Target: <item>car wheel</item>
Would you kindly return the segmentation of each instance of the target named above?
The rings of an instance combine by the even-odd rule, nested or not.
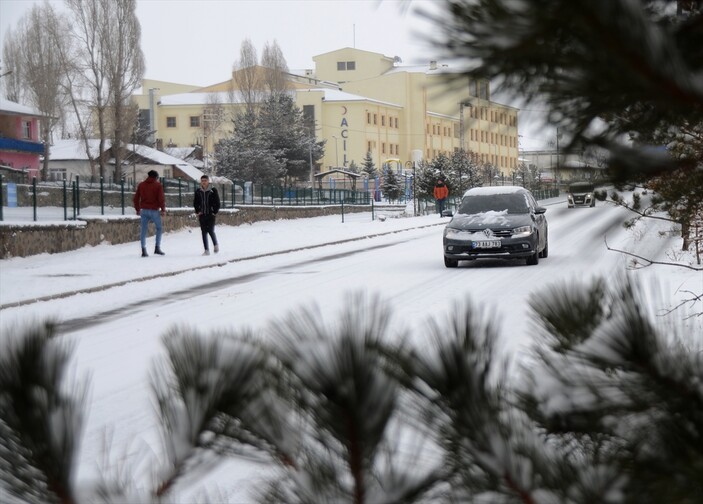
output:
[[[546,241],[545,244],[545,246],[540,255],[541,258],[547,258],[548,256],[548,241]]]
[[[595,200],[593,200],[590,206],[593,207],[597,206],[596,205]]]
[[[447,258],[445,255],[444,260],[445,267],[450,268],[456,268],[458,265],[458,260]]]
[[[539,262],[539,257],[540,253],[536,250],[535,253],[527,258],[526,263],[528,265],[537,265]]]

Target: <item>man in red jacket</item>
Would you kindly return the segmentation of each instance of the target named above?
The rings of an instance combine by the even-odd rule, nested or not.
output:
[[[140,236],[142,257],[148,257],[146,249],[146,237],[148,229],[148,222],[154,222],[156,230],[156,241],[154,253],[160,255],[166,255],[161,249],[162,227],[161,217],[165,215],[165,198],[163,186],[158,180],[159,176],[155,170],[150,170],[145,180],[139,184],[133,198],[133,202],[137,215],[141,216]]]

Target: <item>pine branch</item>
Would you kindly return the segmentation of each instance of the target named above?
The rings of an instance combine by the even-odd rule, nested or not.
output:
[[[627,256],[633,257],[640,260],[645,263],[642,267],[648,267],[653,265],[657,265],[670,266],[688,269],[695,271],[703,271],[703,267],[699,267],[682,263],[676,263],[661,261],[659,261],[644,257],[634,253],[610,247],[607,242],[607,238],[604,237],[604,240],[607,250],[617,252]]]

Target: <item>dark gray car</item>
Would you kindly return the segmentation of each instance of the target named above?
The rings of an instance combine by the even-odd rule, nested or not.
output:
[[[444,230],[443,245],[445,266],[449,268],[457,267],[459,261],[482,258],[501,259],[526,259],[528,265],[537,265],[540,259],[548,257],[548,225],[545,215],[546,209],[537,203],[529,190],[515,186],[473,188],[465,192],[458,209]]]

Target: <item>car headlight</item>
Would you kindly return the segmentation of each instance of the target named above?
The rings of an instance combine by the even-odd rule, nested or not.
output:
[[[512,236],[515,237],[524,237],[529,236],[533,233],[533,228],[530,226],[520,226],[522,227],[514,228],[512,231]]]
[[[458,229],[450,228],[444,228],[444,237],[452,240],[456,240],[459,236],[460,231]]]
[[[460,230],[452,228],[444,228],[444,237],[449,239],[456,240],[470,240],[470,233]]]

